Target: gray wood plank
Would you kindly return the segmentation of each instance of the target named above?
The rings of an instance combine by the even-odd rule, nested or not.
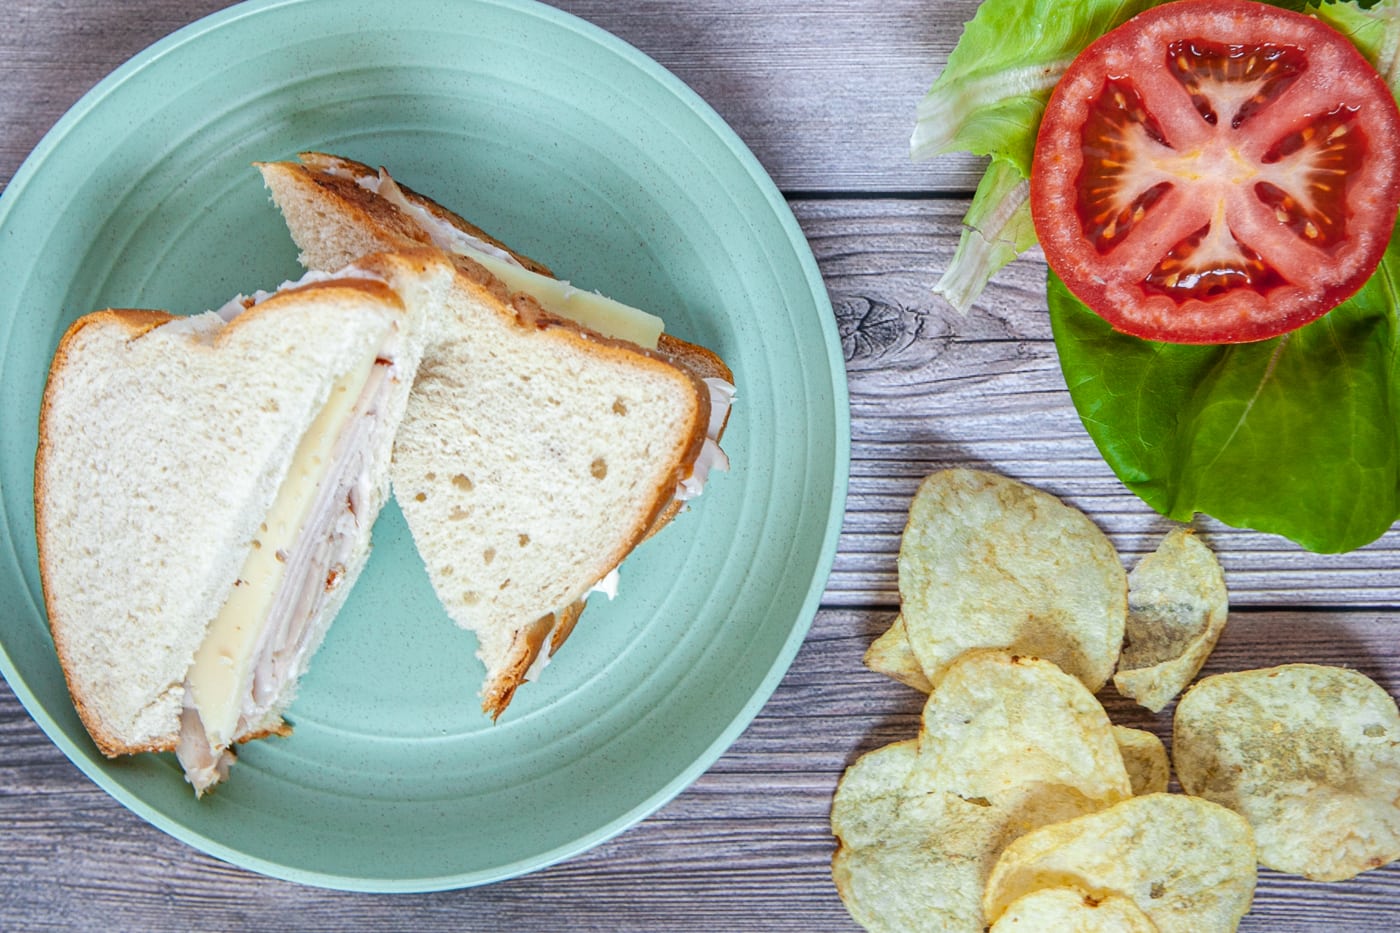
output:
[[[962,316],[929,290],[951,258],[965,202],[953,200],[794,200],[794,210],[821,266],[845,343],[851,400],[853,442],[850,495],[838,561],[827,591],[827,604],[893,606],[898,602],[894,560],[906,513],[919,481],[935,469],[959,464],[990,468],[1048,490],[1084,510],[1106,531],[1129,564],[1153,548],[1170,525],[1113,477],[1075,413],[1057,362],[1044,295],[1045,264],[1037,249],[1003,269],[971,312]],[[1374,544],[1347,554],[1318,556],[1279,537],[1231,528],[1204,516],[1196,523],[1220,555],[1236,606],[1400,606],[1400,530],[1393,529]]]
[[[6,929],[188,930],[194,929],[361,929],[478,930],[563,928],[584,931],[854,931],[829,881],[829,805],[839,774],[860,753],[915,734],[922,695],[862,668],[859,656],[891,618],[887,611],[821,611],[795,664],[752,727],[708,773],[655,816],[589,853],[533,875],[474,890],[416,895],[380,896],[309,889],[253,875],[196,852],[143,823],[90,785],[37,730],[5,687],[0,687],[0,846],[0,916]],[[1394,693],[1400,690],[1400,649],[1394,636],[1397,612],[1322,613],[1266,611],[1235,613],[1204,674],[1300,660],[1356,666]],[[1322,884],[1263,870],[1253,909],[1240,928],[1244,933],[1394,930],[1400,893],[1400,863],[1346,882]],[[1118,698],[1109,687],[1101,696],[1115,721],[1154,730],[1169,742],[1170,711],[1153,715]]]
[[[977,4],[973,0],[807,3],[802,0],[701,0],[618,4],[607,0],[563,0],[555,5],[618,35],[673,71],[717,110],[754,151],[780,187],[787,191],[960,191],[973,189],[980,169],[972,158],[951,156],[934,163],[913,164],[908,155],[914,110]],[[119,4],[67,3],[59,7],[45,0],[7,0],[0,18],[0,57],[7,65],[0,102],[0,187],[7,183],[30,150],[71,105],[115,67],[163,36],[203,15],[231,5],[229,0],[133,0]]]
[[[733,126],[787,194],[821,264],[845,342],[852,397],[853,449],[851,494],[837,564],[810,636],[776,693],[749,729],[703,777],[653,817],[588,853],[530,876],[474,890],[380,897],[300,887],[233,868],[168,837],[116,804],[75,769],[0,685],[0,930],[332,929],[666,931],[855,930],[830,884],[828,807],[840,773],[859,753],[914,734],[922,699],[917,693],[862,669],[860,655],[888,623],[897,601],[894,561],[906,507],[921,476],[954,463],[988,466],[1060,494],[1098,520],[1128,561],[1150,549],[1167,524],[1119,485],[1098,456],[1069,405],[1044,319],[1043,263],[1033,254],[1004,271],[971,314],[961,317],[931,297],[928,288],[949,260],[978,164],[963,157],[914,166],[906,156],[914,109],[976,2],[740,0],[561,0],[559,4],[640,47],[685,80]],[[1400,533],[1350,555],[1314,556],[1277,539],[1202,521],[1203,534],[1222,556],[1236,612],[1206,672],[1307,660],[1356,666],[1400,694]],[[0,12],[0,187],[42,135],[91,85],[146,45],[230,0],[133,0],[120,4],[7,0]],[[1393,865],[1345,883],[1319,885],[1265,871],[1243,931],[1400,931],[1400,866]],[[1154,717],[1109,692],[1102,697],[1114,720],[1169,736],[1170,710]]]

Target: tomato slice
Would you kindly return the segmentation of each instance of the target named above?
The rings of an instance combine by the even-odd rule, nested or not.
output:
[[[1326,313],[1357,290],[1373,273],[1387,247],[1400,203],[1400,112],[1385,82],[1347,39],[1319,20],[1247,0],[1176,0],[1145,12],[1095,41],[1072,63],[1050,98],[1038,136],[1031,181],[1031,214],[1048,263],[1077,297],[1119,331],[1144,338],[1181,343],[1231,343],[1263,339],[1290,331]]]

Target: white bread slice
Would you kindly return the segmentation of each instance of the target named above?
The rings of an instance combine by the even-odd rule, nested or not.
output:
[[[326,270],[339,269],[370,253],[434,246],[433,238],[420,224],[384,198],[360,185],[355,179],[378,179],[379,171],[355,160],[318,152],[301,152],[298,162],[264,162],[256,163],[300,250],[300,261],[307,269]],[[408,201],[471,238],[514,257],[523,267],[546,276],[553,275],[543,264],[517,253],[470,222],[401,183],[397,186]]]
[[[362,261],[410,301],[439,308],[435,329],[394,446],[393,488],[439,599],[456,623],[475,632],[487,673],[482,706],[493,717],[502,711],[549,639],[551,652],[569,633],[587,594],[645,537],[666,510],[708,437],[709,390],[687,369],[654,352],[599,336],[543,311],[527,296],[511,294],[477,266],[460,264],[437,250],[382,255]]]
[[[256,163],[300,251],[299,260],[307,269],[336,270],[371,252],[400,250],[439,245],[443,238],[428,231],[398,206],[405,202],[488,251],[510,259],[527,270],[549,278],[554,274],[543,264],[516,251],[463,218],[403,184],[389,180],[386,172],[347,158],[316,152],[303,152],[299,162],[272,162]],[[708,349],[662,333],[653,347],[677,364],[686,366],[701,377],[732,382],[733,374],[720,358]],[[379,188],[382,181],[390,181],[404,199],[399,203],[378,194],[365,185]],[[480,265],[460,255],[453,256],[461,264]]]
[[[354,273],[287,288],[225,321],[216,311],[184,319],[156,311],[109,310],[87,315],[70,327],[57,348],[43,399],[35,479],[36,524],[42,585],[55,646],[80,718],[104,755],[173,750],[179,741],[188,672],[209,626],[232,591],[304,434],[326,405],[337,379],[369,360],[380,390],[359,413],[372,411],[352,490],[343,502],[341,560],[326,573],[291,670],[250,721],[240,721],[239,741],[285,730],[280,717],[294,697],[296,682],[365,563],[374,519],[387,496],[392,443],[422,352],[423,330],[384,281]]]
[[[547,662],[572,631],[584,606],[579,594],[618,564],[636,543],[635,514],[648,511],[655,501],[632,502],[632,509],[617,514],[604,538],[591,542],[586,524],[560,533],[574,548],[600,552],[593,561],[570,567],[560,556],[553,594],[564,603],[516,603],[508,614],[498,598],[469,612],[463,601],[467,593],[489,592],[490,586],[464,587],[452,577],[474,561],[480,564],[487,547],[445,515],[419,505],[452,502],[450,488],[433,497],[422,485],[469,473],[452,468],[450,460],[472,438],[479,392],[499,393],[510,380],[504,375],[493,387],[468,381],[459,369],[469,356],[463,341],[472,336],[473,315],[453,310],[438,341],[429,346],[419,386],[396,447],[395,491],[443,604],[458,623],[477,631],[488,672],[482,690],[483,710],[495,718],[505,709],[517,687]],[[367,251],[404,249],[442,241],[401,208],[404,202],[490,250],[505,253],[528,270],[549,276],[548,267],[516,252],[451,211],[402,184],[393,184],[403,199],[396,202],[378,194],[388,174],[347,158],[307,151],[298,161],[257,164],[300,250],[302,263],[313,269],[339,268]],[[508,294],[505,286],[474,260],[456,253],[450,257],[460,278],[477,283],[516,316],[520,327],[539,326],[557,332],[546,343],[559,344],[567,332],[595,347],[611,347],[617,359],[662,362],[691,377],[698,407],[714,409],[704,437],[681,446],[657,435],[650,456],[671,456],[684,446],[687,452],[669,467],[684,476],[702,476],[711,462],[727,463],[717,444],[727,422],[733,375],[718,356],[704,348],[661,333],[654,353],[627,342],[610,341],[548,313],[527,297]],[[608,438],[608,421],[530,416],[519,406],[497,410],[497,436],[523,432],[525,424],[548,423],[555,439],[551,451]],[[533,501],[567,516],[567,496],[548,458],[533,462],[517,459],[534,484],[504,495],[502,503]],[[681,497],[654,489],[651,498],[666,500],[640,537],[650,537],[685,506]],[[551,398],[569,404],[570,392],[555,392],[544,400],[552,408]],[[498,588],[507,578],[498,574],[490,577]],[[491,403],[506,403],[509,393]]]
[[[341,268],[368,252],[403,250],[435,245],[435,237],[395,203],[373,191],[387,178],[387,173],[351,159],[321,152],[302,152],[298,162],[264,162],[256,163],[300,250],[300,262],[309,269],[326,270]],[[721,358],[708,349],[661,332],[654,347],[661,356],[710,385],[720,404],[711,433],[716,448],[730,412],[725,387],[732,391],[734,375]],[[392,185],[414,209],[460,232],[466,240],[479,242],[485,249],[508,256],[525,269],[547,277],[554,275],[547,266],[518,252],[450,210],[399,182]],[[452,259],[466,275],[485,281],[493,278],[490,273],[469,258],[453,254]],[[677,499],[662,515],[650,533],[655,533],[677,514],[684,503]]]

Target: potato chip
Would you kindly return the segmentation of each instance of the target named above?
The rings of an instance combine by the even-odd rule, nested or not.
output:
[[[913,500],[900,548],[898,568],[902,614],[911,648],[931,684],[937,685],[951,661],[974,648],[1002,648],[1017,654],[1047,658],[1097,692],[1111,675],[1121,647],[1126,614],[1126,574],[1111,543],[1087,517],[1048,494],[1003,476],[956,468],[927,476]]]
[[[1101,897],[1073,888],[1045,888],[1027,894],[1013,902],[991,928],[988,933],[1158,933],[1158,929],[1143,911],[1127,898],[1112,894]]]
[[[915,769],[932,785],[967,799],[981,799],[1007,812],[1018,828],[1025,829],[1088,812],[1131,796],[1132,790],[1107,713],[1085,686],[1048,661],[1014,656],[995,650],[979,650],[963,655],[948,667],[943,679],[925,705]]]
[[[832,827],[840,842],[832,864],[833,880],[853,919],[873,933],[926,930],[979,932],[982,928],[980,894],[984,878],[1008,837],[997,810],[918,783],[913,772],[919,741],[911,739],[868,752],[848,768],[837,789],[831,812]]]
[[[842,839],[845,845],[856,847],[890,842],[898,827],[895,817],[905,786],[912,771],[918,747],[918,738],[911,738],[867,752],[846,769],[834,797],[830,816],[833,833]]]
[[[980,899],[983,882],[997,855],[1009,839],[997,810],[937,791],[905,798],[907,805],[889,829],[889,842],[857,846],[842,844],[833,858],[832,871],[836,888],[853,919],[871,933],[980,933],[984,929]]]
[[[1153,794],[1126,800],[1107,809],[1035,830],[1017,839],[1004,850],[987,881],[983,903],[988,922],[997,922],[1015,901],[1039,889],[1072,886],[1101,895],[1114,894],[1128,898],[1164,933],[1211,933],[1234,930],[1251,905],[1256,878],[1255,851],[1250,826],[1233,811],[1201,799],[1180,794]]]
[[[1217,642],[1228,616],[1228,597],[1222,569],[1214,554],[1190,529],[1178,528],[1168,534],[1154,553],[1144,557],[1128,575],[1128,617],[1119,668],[1112,681],[1120,694],[1157,713],[1196,676]]]
[[[896,616],[889,629],[869,646],[863,658],[865,665],[873,671],[884,674],[898,681],[925,693],[931,692],[932,686],[909,645],[906,627],[902,616]]]
[[[1216,675],[1201,680],[1182,697],[1175,714],[1173,743],[1179,782],[1186,791],[1220,803],[1242,814],[1255,829],[1261,865],[1318,880],[1342,880],[1400,858],[1400,716],[1395,701],[1379,685],[1355,670],[1311,664],[1292,664],[1273,668]]]
[[[1106,715],[1085,687],[1047,661],[1011,657],[1003,652],[977,650],[957,660],[926,705],[920,737],[869,752],[846,770],[832,804],[831,821],[840,844],[832,865],[834,882],[852,917],[869,931],[965,931],[979,933],[984,929],[981,899],[982,884],[1004,845],[1029,828],[1095,810],[1127,797],[1132,791]]]
[[[1113,731],[1135,796],[1168,791],[1170,777],[1170,764],[1164,744],[1157,736],[1147,731],[1114,725]]]

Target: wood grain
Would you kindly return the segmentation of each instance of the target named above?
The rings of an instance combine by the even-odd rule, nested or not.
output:
[[[6,688],[0,687],[0,853],[0,917],[9,929],[188,930],[194,923],[205,929],[285,929],[292,908],[297,929],[398,929],[410,925],[424,931],[566,928],[581,931],[854,931],[830,884],[828,866],[833,847],[826,816],[839,773],[860,753],[915,734],[922,695],[862,668],[859,656],[891,619],[888,611],[822,610],[787,676],[754,724],[702,778],[652,818],[583,856],[532,875],[478,889],[418,895],[385,896],[324,891],[260,877],[224,865],[156,831],[94,789],[33,726]],[[1204,674],[1304,659],[1358,667],[1393,693],[1400,692],[1400,652],[1395,644],[1396,613],[1267,611],[1235,613]],[[1394,904],[1400,901],[1400,864],[1346,882],[1321,885],[1262,870],[1254,908],[1240,928],[1245,933],[1394,930]],[[1116,723],[1151,729],[1170,742],[1170,708],[1155,716],[1117,697],[1109,687],[1101,696]]]
[[[850,495],[840,554],[825,597],[830,605],[896,605],[894,559],[908,504],[923,475],[954,463],[989,467],[1050,491],[1086,511],[1101,525],[1129,563],[1151,550],[1170,525],[1122,486],[1103,461],[1075,414],[1058,365],[1044,299],[1045,266],[1038,254],[1027,255],[1002,271],[973,310],[962,316],[932,295],[930,286],[950,260],[966,201],[882,199],[794,200],[792,205],[823,271],[846,352],[851,401],[853,445]],[[1277,537],[1231,528],[1204,517],[1196,523],[1220,555],[1236,606],[1400,606],[1400,533],[1394,530],[1365,548],[1341,555],[1313,555]]]
[[[973,190],[980,170],[976,159],[955,156],[916,165],[907,155],[914,110],[976,6],[974,0],[934,3],[905,0],[806,3],[801,0],[702,0],[698,2],[566,0],[555,5],[611,32],[657,59],[697,91],[747,142],[782,190],[792,192],[963,192]],[[0,185],[5,184],[45,131],[83,94],[109,72],[154,41],[201,16],[232,5],[226,0],[138,0],[115,4],[6,0],[0,20],[0,59],[7,65],[0,102]]]
[[[895,557],[907,506],[920,479],[932,469],[960,463],[996,469],[1059,494],[1098,520],[1128,562],[1155,546],[1168,524],[1125,490],[1106,467],[1071,409],[1045,319],[1044,265],[1034,253],[1005,270],[972,313],[960,316],[933,298],[929,287],[949,260],[978,163],[958,156],[916,166],[906,156],[913,109],[976,7],[975,1],[771,0],[563,0],[560,5],[643,49],[690,84],[745,139],[785,193],[812,246],[831,296],[850,381],[853,444],[850,494],[837,560],[811,633],[788,674],[754,723],[703,777],[654,816],[584,855],[528,876],[478,889],[387,897],[301,887],[233,868],[160,833],[96,789],[37,728],[5,684],[0,690],[0,930],[179,930],[335,929],[653,931],[854,931],[830,881],[829,804],[839,775],[860,753],[915,734],[922,696],[862,668],[860,655],[889,622],[897,603]],[[1274,538],[1202,521],[1200,528],[1225,565],[1234,615],[1206,673],[1305,660],[1354,666],[1400,694],[1400,533],[1348,555],[1315,556]],[[120,4],[7,0],[0,21],[0,185],[7,184],[46,131],[105,74],[161,36],[227,4],[226,0],[135,0]],[[1400,930],[1400,864],[1342,883],[1321,885],[1262,871],[1254,908],[1240,929],[1257,933]],[[1151,729],[1169,740],[1171,708],[1154,717],[1108,689],[1102,697],[1115,722]]]

